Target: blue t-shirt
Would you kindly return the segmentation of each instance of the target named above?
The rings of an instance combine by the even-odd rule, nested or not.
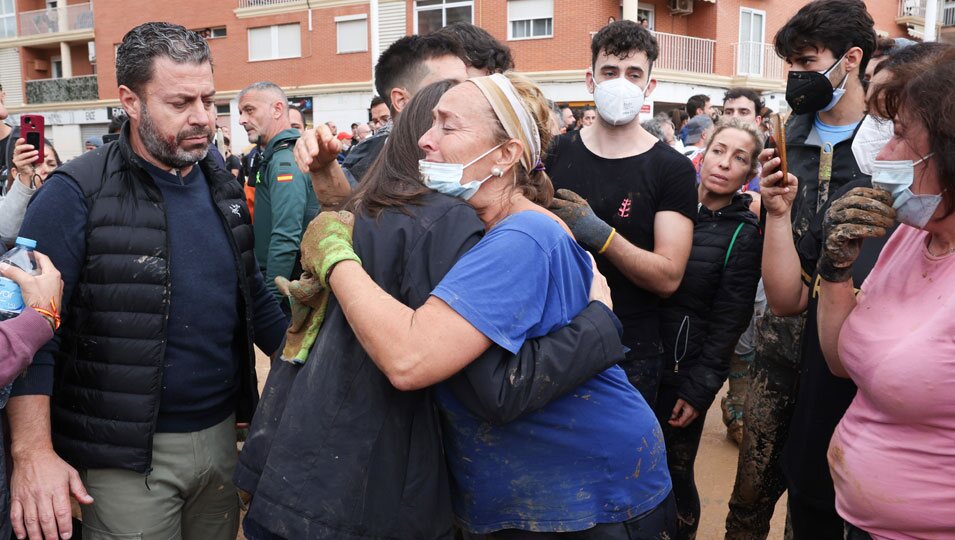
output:
[[[436,389],[443,416],[445,443],[452,475],[453,505],[457,519],[466,530],[480,535],[507,528],[552,532],[585,530],[599,523],[623,522],[655,508],[672,491],[662,432],[652,410],[628,381],[622,369],[615,365],[543,408],[505,425],[492,425],[473,416],[444,384]],[[522,212],[504,219],[458,261],[432,294],[444,301],[496,344],[515,353],[526,339],[542,336],[566,325],[587,305],[593,273],[590,258],[552,218],[537,212]]]
[[[832,126],[821,121],[817,115],[814,119],[814,127],[820,138],[823,143],[827,143],[834,147],[837,144],[852,137],[855,130],[859,123],[858,122],[846,125],[838,126]]]

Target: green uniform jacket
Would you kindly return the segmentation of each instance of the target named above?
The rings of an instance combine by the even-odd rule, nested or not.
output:
[[[320,212],[320,206],[312,188],[309,176],[301,172],[295,163],[292,150],[299,134],[296,130],[286,129],[272,138],[265,149],[255,185],[255,213],[254,218],[255,256],[265,275],[267,288],[281,301],[281,297],[273,280],[278,276],[291,277],[298,257],[302,236],[307,225]]]

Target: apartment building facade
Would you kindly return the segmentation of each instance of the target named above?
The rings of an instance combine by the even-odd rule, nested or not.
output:
[[[129,28],[146,21],[165,20],[197,30],[207,38],[214,57],[219,123],[231,129],[234,149],[243,147],[246,141],[238,122],[236,95],[246,84],[265,79],[281,84],[313,123],[332,120],[343,130],[352,122],[367,120],[367,107],[373,95],[373,65],[381,51],[403,35],[428,32],[454,21],[469,21],[486,29],[512,49],[519,69],[538,81],[551,100],[579,105],[593,100],[584,85],[584,74],[591,61],[589,47],[591,36],[613,18],[647,19],[662,49],[653,73],[659,84],[645,110],[647,114],[680,106],[692,95],[704,93],[721,103],[724,88],[747,85],[765,92],[770,108],[784,108],[785,64],[771,51],[774,32],[807,0],[579,0],[207,0],[199,4],[186,0],[151,1],[131,0],[0,0],[0,78],[13,118],[24,112],[44,114],[59,152],[68,158],[82,153],[82,140],[91,135],[104,133],[113,110],[118,106],[114,64],[116,48]],[[889,36],[917,35],[924,26],[925,0],[867,0],[879,33]],[[939,18],[943,31],[955,26],[955,0],[941,0]]]

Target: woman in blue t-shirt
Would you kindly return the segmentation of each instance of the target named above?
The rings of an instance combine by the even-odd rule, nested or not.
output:
[[[350,248],[347,235],[330,232],[321,243],[339,261],[325,276],[364,349],[398,389],[413,390],[436,384],[459,372],[493,343],[514,352],[527,340],[566,325],[597,294],[609,296],[608,291],[592,291],[593,259],[577,244],[564,224],[546,209],[554,191],[541,165],[541,149],[548,141],[549,106],[538,88],[522,76],[500,74],[471,80],[448,91],[434,109],[434,126],[418,141],[426,156],[419,164],[423,183],[433,190],[469,201],[489,230],[482,240],[456,263],[422,307],[412,311],[379,288],[358,263],[340,254]],[[496,426],[469,413],[449,385],[439,385],[436,391],[445,427],[445,442],[454,491],[453,507],[460,526],[473,538],[537,537],[579,531],[574,538],[663,538],[674,534],[675,512],[662,434],[654,413],[616,365],[589,380],[570,393],[510,423]]]

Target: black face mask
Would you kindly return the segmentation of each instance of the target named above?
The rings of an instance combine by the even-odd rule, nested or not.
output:
[[[830,71],[844,59],[842,57],[823,73],[812,71],[789,71],[786,93],[785,97],[794,114],[804,114],[817,112],[827,107],[832,101],[834,93],[834,86],[827,76]]]

